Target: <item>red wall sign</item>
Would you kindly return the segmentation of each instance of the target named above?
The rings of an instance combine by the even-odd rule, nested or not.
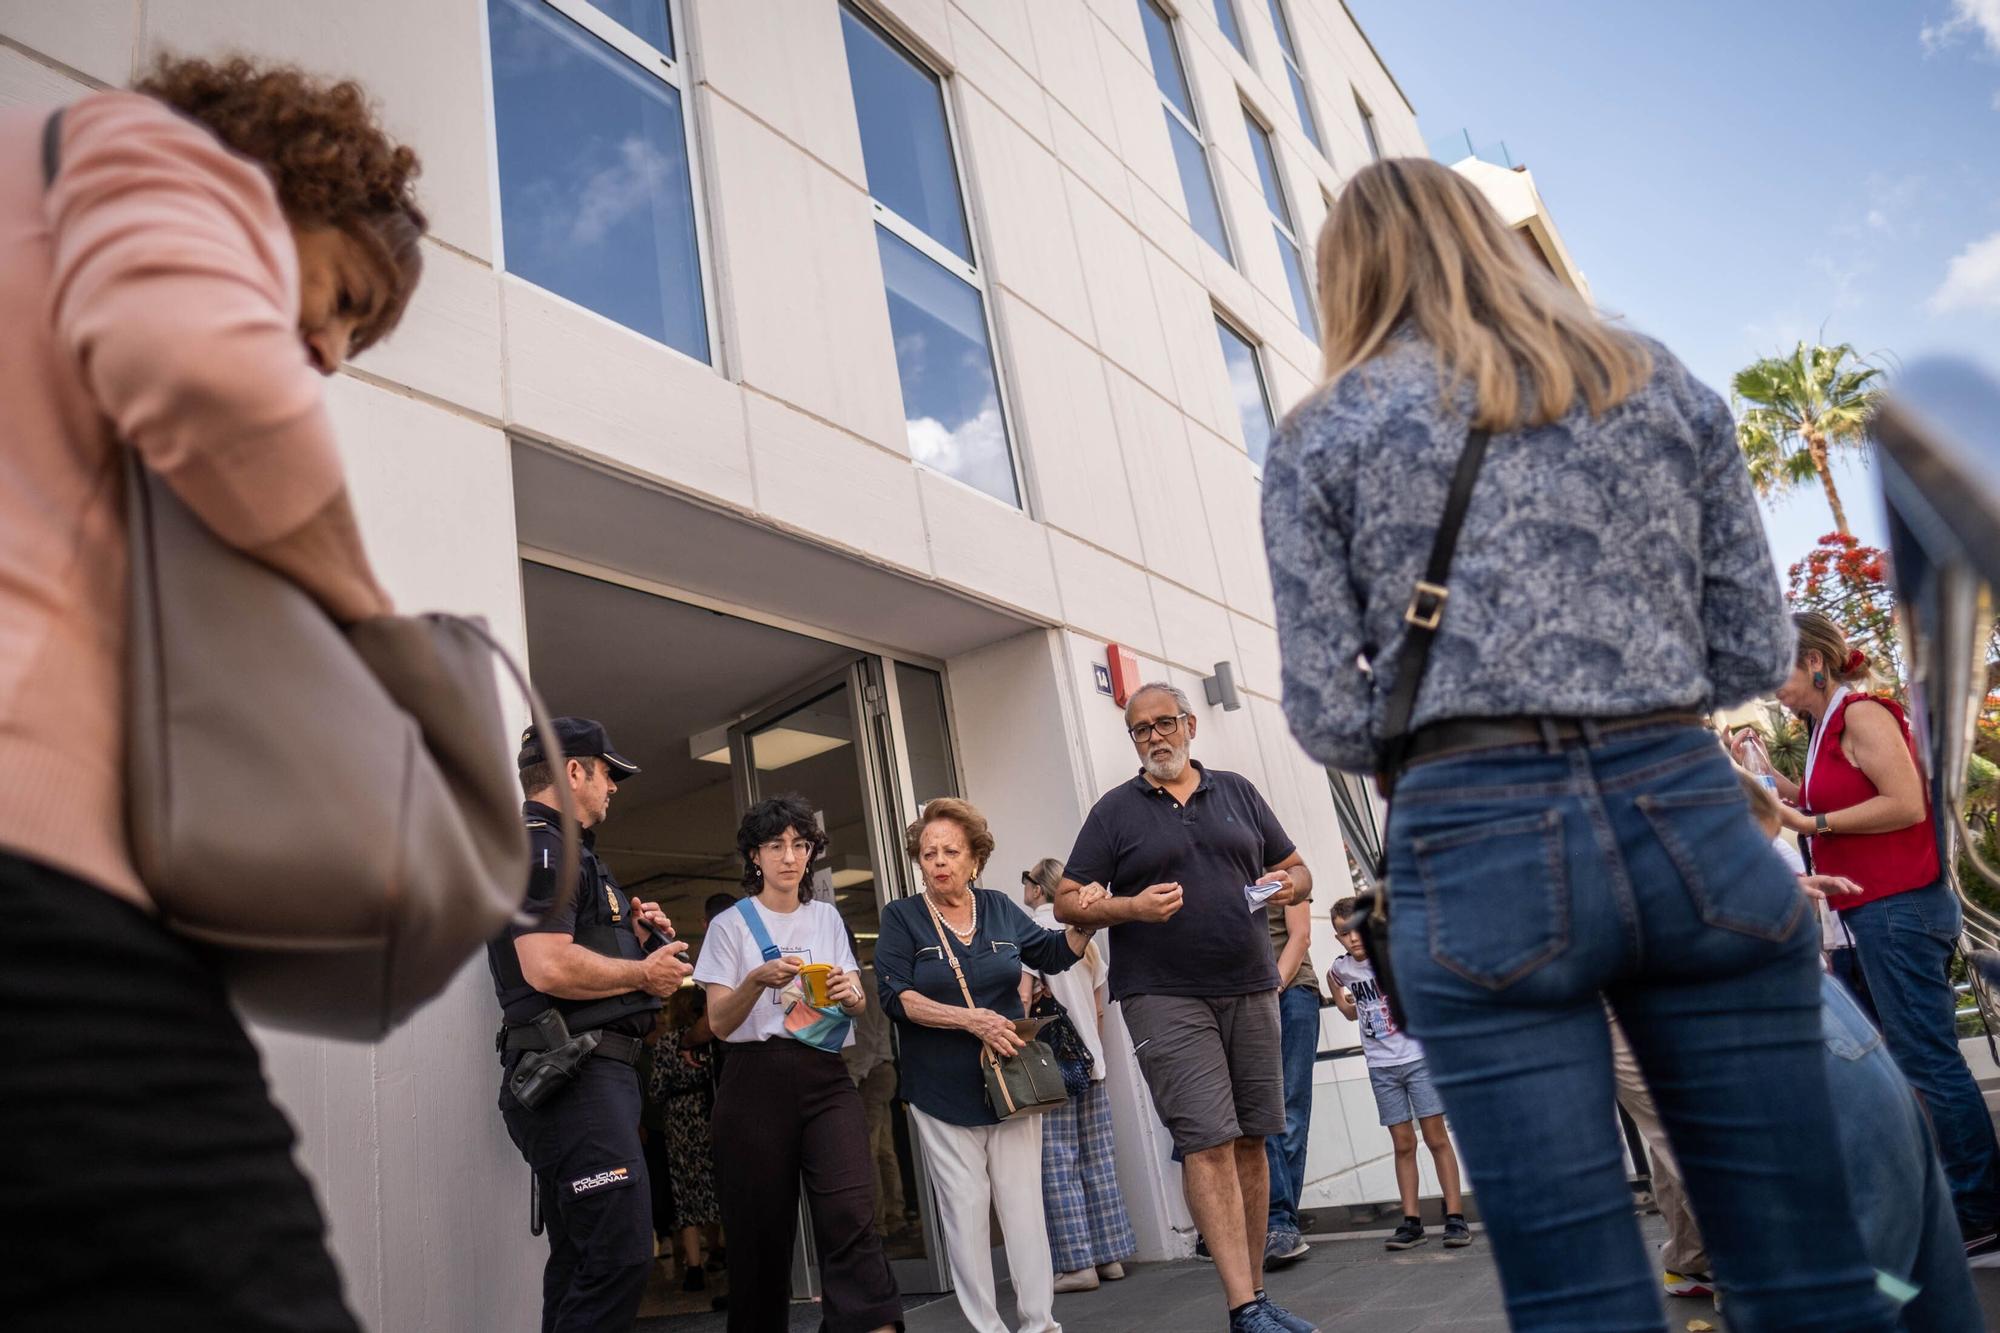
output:
[[[1135,654],[1129,649],[1115,642],[1107,645],[1107,655],[1112,687],[1111,692],[1115,703],[1122,707],[1127,703],[1132,694],[1143,683],[1140,679],[1138,661]]]

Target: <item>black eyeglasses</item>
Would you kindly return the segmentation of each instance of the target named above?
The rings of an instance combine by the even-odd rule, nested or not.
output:
[[[1128,728],[1128,734],[1135,743],[1142,743],[1156,735],[1163,738],[1171,737],[1179,733],[1181,720],[1188,715],[1182,714],[1173,714],[1148,723],[1144,723]]]

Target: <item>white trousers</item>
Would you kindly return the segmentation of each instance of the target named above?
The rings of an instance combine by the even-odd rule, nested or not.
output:
[[[1041,1194],[1041,1116],[1023,1116],[995,1125],[966,1127],[937,1120],[910,1105],[909,1120],[916,1129],[935,1189],[951,1272],[960,1308],[975,1333],[1008,1333],[995,1307],[995,1274],[991,1259],[989,1208],[998,1215],[1017,1304],[1018,1333],[1062,1333],[1052,1313],[1054,1277]]]

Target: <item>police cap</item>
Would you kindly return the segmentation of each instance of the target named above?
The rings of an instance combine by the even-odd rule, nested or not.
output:
[[[565,758],[602,757],[616,778],[627,778],[638,773],[640,768],[613,751],[604,727],[593,719],[566,716],[553,719],[552,728]],[[544,761],[542,740],[537,728],[530,727],[523,734],[517,766],[521,772]]]

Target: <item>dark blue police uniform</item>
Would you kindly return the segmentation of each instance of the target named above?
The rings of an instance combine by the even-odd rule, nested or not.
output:
[[[514,940],[532,932],[566,933],[594,952],[635,961],[665,942],[656,936],[644,947],[633,933],[630,901],[594,854],[594,837],[585,830],[574,899],[552,911],[563,852],[559,814],[545,805],[529,801],[522,806],[534,860],[526,910],[541,919],[531,926],[513,926],[488,944],[488,960],[504,1020],[498,1043],[504,1068],[499,1104],[511,1138],[534,1172],[551,1252],[545,1270],[542,1333],[627,1333],[636,1318],[653,1255],[650,1186],[639,1137],[642,1095],[634,1060],[661,1001],[641,990],[599,1000],[564,1000],[536,991],[522,976]],[[573,1082],[534,1109],[523,1106],[508,1090],[506,1078],[537,1040],[532,1020],[551,1007],[563,1014],[572,1034],[593,1030],[607,1035]]]

